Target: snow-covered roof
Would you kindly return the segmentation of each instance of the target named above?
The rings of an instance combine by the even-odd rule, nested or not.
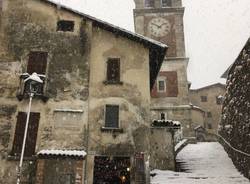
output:
[[[42,150],[37,153],[38,156],[58,156],[73,157],[78,157],[83,158],[88,154],[83,150],[69,150],[53,149],[49,149],[45,150]]]
[[[163,120],[165,119],[161,120],[161,119],[159,120],[153,120],[152,127],[159,127],[174,128],[179,128],[181,127],[181,123],[179,121],[169,120]]]
[[[137,33],[129,31],[125,29],[107,22],[99,19],[95,17],[88,15],[82,12],[76,10],[64,5],[60,4],[57,3],[52,0],[42,0],[49,3],[53,5],[55,5],[61,8],[62,9],[67,10],[73,13],[77,14],[95,22],[101,25],[101,24],[117,30],[119,30],[123,32],[131,35],[132,36],[138,37],[142,41],[147,41],[149,43],[157,45],[161,47],[167,48],[168,46],[165,44],[150,38],[149,38]]]
[[[114,25],[104,21],[91,16],[78,11],[64,5],[58,4],[54,2],[51,0],[42,0],[42,1],[50,4],[51,5],[58,7],[63,10],[67,11],[82,17],[91,21],[92,21],[92,23],[93,27],[97,27],[110,32],[116,35],[118,35],[142,44],[146,47],[149,48],[149,52],[150,72],[150,89],[153,89],[154,84],[156,79],[159,72],[168,48],[168,46],[167,45],[152,39],[139,34],[134,32],[129,31],[125,29]]]

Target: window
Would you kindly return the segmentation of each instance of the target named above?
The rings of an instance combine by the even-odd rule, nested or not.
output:
[[[166,90],[166,83],[165,78],[161,78],[159,79],[158,80],[158,87],[157,85],[158,92],[165,92]]]
[[[105,116],[105,127],[112,128],[118,128],[119,124],[119,106],[117,105],[106,105]]]
[[[200,99],[201,97],[201,102],[207,102],[207,96],[201,96]]]
[[[27,73],[31,74],[35,72],[38,74],[43,75],[45,75],[46,74],[47,60],[48,53],[47,52],[43,52],[37,51],[39,52],[35,51],[37,52],[31,52],[29,53],[29,57],[27,65]],[[44,87],[44,83],[41,83],[43,84],[38,83],[35,88],[36,88],[36,95],[43,95],[44,91],[43,93]],[[23,92],[24,94],[30,92],[30,82],[27,82],[22,85],[24,85]],[[44,82],[45,82],[45,77],[43,76],[44,77],[40,77],[43,81]]]
[[[57,31],[69,32],[73,32],[74,30],[74,21],[64,20],[59,20],[57,23]]]
[[[154,0],[145,0],[145,7],[154,7]]]
[[[119,83],[120,81],[120,59],[118,58],[109,58],[107,62],[107,82],[110,83]]]
[[[212,113],[211,112],[207,112],[207,117],[210,118],[212,117]]]
[[[40,116],[40,113],[36,113],[32,112],[30,113],[30,117],[28,129],[26,141],[25,151],[24,155],[25,157],[29,157],[35,154],[36,141],[37,137],[38,128]],[[17,120],[15,132],[13,144],[11,155],[15,156],[21,154],[22,147],[24,134],[26,121],[26,117],[27,117],[25,112],[19,112],[17,118]]]
[[[216,104],[218,105],[222,105],[223,103],[223,97],[221,96],[217,96],[216,99]]]
[[[165,118],[165,113],[161,113],[160,116],[160,117],[161,120],[165,120],[166,116]]]
[[[161,0],[161,3],[162,7],[168,7],[172,5],[172,4],[171,0]]]
[[[208,125],[208,129],[212,129],[212,124],[209,123]]]
[[[39,52],[35,51],[37,52],[30,52],[29,54],[29,58],[27,68],[27,73],[31,74],[35,72],[38,74],[45,74],[46,72],[47,63],[47,59],[48,53],[46,52]]]

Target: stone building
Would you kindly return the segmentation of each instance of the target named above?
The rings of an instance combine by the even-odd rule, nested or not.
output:
[[[183,20],[184,8],[181,0],[134,0],[136,7],[134,10],[135,31],[138,33],[167,44],[169,47],[168,52],[165,58],[156,82],[151,93],[152,100],[151,101],[151,110],[153,119],[161,119],[161,117],[182,122],[184,136],[188,137],[190,136],[194,136],[194,130],[192,129],[191,110],[189,103],[188,90],[187,71],[188,59],[185,53],[185,47],[183,25]]]
[[[208,134],[217,134],[218,128],[221,118],[221,112],[225,90],[225,85],[220,83],[215,83],[217,84],[214,84],[197,89],[191,89],[189,92],[190,100],[193,105],[196,106],[200,107],[205,113],[204,123],[204,127],[206,130]]]
[[[227,78],[225,98],[223,105],[222,112],[222,118],[220,126],[219,133],[224,139],[222,142],[225,148],[229,154],[237,168],[244,174],[244,176],[250,179],[250,128],[249,130],[250,124],[250,37],[238,56],[235,61],[222,76]],[[227,142],[226,144],[225,139]]]
[[[27,113],[29,83],[24,82],[25,76],[37,72],[44,83],[36,88],[37,92],[32,102],[31,112],[26,145],[24,168],[22,174],[22,182],[33,183],[51,183],[55,184],[72,183],[97,183],[101,182],[114,183],[114,178],[131,183],[150,183],[146,176],[150,154],[150,91],[152,90],[166,52],[167,46],[137,34],[132,33],[66,7],[58,5],[46,0],[18,0],[12,1],[0,0],[0,71],[1,75],[0,84],[0,166],[0,183],[10,184],[15,182],[17,173],[16,169],[19,161]]]

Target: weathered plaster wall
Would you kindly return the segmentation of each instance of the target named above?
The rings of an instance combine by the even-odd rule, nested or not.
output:
[[[151,128],[150,131],[150,141],[151,149],[150,154],[150,168],[152,169],[171,170],[175,170],[175,161],[174,146],[172,134],[170,130],[166,128],[162,128],[158,127],[160,128]]]
[[[217,133],[218,126],[220,122],[221,116],[221,112],[222,104],[220,105],[216,103],[216,97],[219,96],[224,96],[225,91],[225,87],[221,84],[214,85],[195,90],[190,90],[189,97],[190,95],[190,100],[193,105],[201,107],[205,112],[205,128],[207,129],[208,133]],[[201,102],[201,96],[207,96],[207,102]],[[209,117],[208,115],[208,112],[211,112],[212,116],[213,117]],[[210,130],[209,127],[209,123],[212,127]]]
[[[39,128],[37,138],[36,150],[54,148],[59,148],[84,149],[86,141],[85,136],[88,115],[87,102],[88,97],[89,65],[90,38],[91,32],[91,23],[82,19],[80,17],[39,1],[27,0],[26,1],[18,0],[13,1],[4,1],[4,6],[0,30],[0,72],[1,76],[0,83],[0,97],[1,103],[0,128],[1,134],[0,151],[0,163],[1,167],[0,174],[0,181],[6,184],[13,183],[16,178],[16,162],[11,160],[7,161],[7,156],[12,148],[16,123],[16,116],[19,111],[26,111],[28,103],[29,102],[25,99],[20,102],[15,97],[19,87],[19,74],[26,72],[29,51],[41,51],[48,52],[48,63],[46,73],[46,94],[50,99],[45,103],[35,98],[32,103],[32,112],[40,112]],[[75,24],[74,32],[56,32],[57,21],[61,19],[74,20]],[[76,124],[74,119],[66,119],[69,113],[74,117],[74,113],[66,112],[72,110],[83,110],[75,116],[81,120]],[[62,126],[58,126],[61,120],[56,117],[57,109],[62,109],[61,116],[63,121]]]
[[[193,122],[191,127],[193,128],[191,129],[197,128],[195,127],[200,126],[204,127],[204,124],[205,112],[195,108],[192,108],[191,111],[191,116],[192,122]]]
[[[115,35],[97,28],[93,28],[90,68],[90,81],[89,114],[89,130],[91,134],[89,138],[89,151],[95,154],[108,155],[132,156],[136,152],[145,152],[147,155],[149,148],[149,141],[147,137],[148,132],[149,120],[150,91],[149,82],[149,55],[148,50],[142,45]],[[106,104],[112,104],[119,105],[119,126],[124,132],[103,131],[99,130],[105,125],[104,109]],[[106,62],[109,57],[120,58],[120,78],[123,84],[111,85],[102,83],[106,80]],[[92,183],[92,178],[89,176],[89,182]]]

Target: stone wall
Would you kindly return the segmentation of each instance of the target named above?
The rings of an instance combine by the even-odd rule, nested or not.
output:
[[[170,131],[175,131],[167,128],[159,127],[157,128],[151,128],[150,131],[150,142],[151,148],[150,163],[150,167],[151,169],[170,170],[175,170],[175,159],[173,134],[173,133],[175,133]]]
[[[93,33],[91,59],[89,109],[89,130],[91,133],[89,137],[89,150],[93,155],[114,156],[127,156],[134,160],[134,154],[144,152],[146,161],[149,153],[149,141],[148,137],[150,112],[149,110],[150,102],[149,69],[149,54],[148,49],[139,44],[135,44],[131,41],[120,37],[116,37],[111,33],[94,28]],[[120,83],[116,84],[109,84],[105,83],[106,79],[107,62],[108,58],[120,58]],[[117,128],[105,128],[105,105],[119,105],[119,124]],[[89,163],[88,170],[88,176],[91,176],[93,172],[93,167]],[[131,179],[131,183],[135,182],[136,176],[132,174]],[[131,170],[135,171],[135,165],[131,163]],[[92,177],[88,177],[88,182],[92,184]],[[93,159],[93,156],[89,156],[88,159]]]
[[[19,81],[19,76],[27,71],[27,65],[30,51],[42,51],[48,53],[46,74],[45,93],[50,99],[46,102],[42,102],[40,98],[35,98],[32,102],[32,112],[40,112],[40,118],[36,144],[36,152],[42,149],[60,148],[71,149],[83,149],[86,144],[85,136],[88,114],[87,103],[88,97],[89,65],[90,37],[91,24],[80,17],[47,4],[41,1],[25,0],[17,0],[13,1],[3,1],[3,10],[1,14],[0,37],[0,99],[1,103],[0,110],[0,163],[1,167],[0,174],[0,182],[5,184],[14,183],[16,179],[16,169],[18,158],[14,158],[9,156],[12,149],[18,112],[26,112],[28,103],[26,98],[19,102],[16,96],[20,88]],[[24,163],[23,172],[23,180],[28,182],[33,182],[36,162],[31,160]],[[57,31],[57,21],[62,19],[70,20],[74,21],[74,31],[70,32],[63,32]]]
[[[207,86],[197,89],[192,89],[189,91],[189,95],[191,103],[195,106],[197,106],[201,108],[205,113],[204,120],[204,128],[206,128],[207,132],[212,134],[216,134],[217,132],[221,117],[221,112],[222,104],[225,92],[225,85],[218,83],[215,84]],[[202,96],[206,97],[208,99],[205,101],[201,101]],[[221,97],[218,100],[221,103],[217,103],[217,97]]]
[[[221,125],[219,133],[231,144],[231,146],[246,153],[250,154],[250,114],[249,116],[250,108],[250,52],[250,39],[246,44],[236,60],[230,69],[229,74],[227,79],[227,83],[224,104],[223,104]],[[225,144],[225,147],[232,159],[237,168],[247,177],[250,178],[250,157],[238,152],[237,152],[230,147]]]

